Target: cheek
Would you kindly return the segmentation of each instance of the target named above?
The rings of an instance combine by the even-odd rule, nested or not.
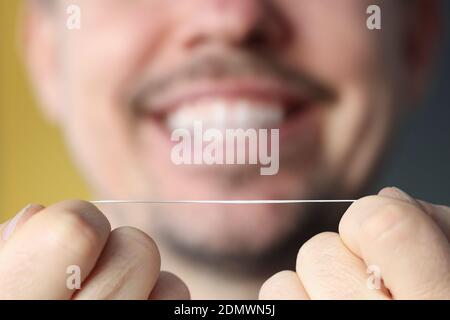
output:
[[[143,3],[152,3],[152,1],[121,1],[122,5],[117,1],[99,0],[95,2],[79,0],[82,14],[81,30],[65,30],[62,36],[61,62],[64,73],[67,91],[63,99],[70,99],[74,106],[72,113],[83,113],[79,116],[89,116],[97,121],[110,120],[110,113],[116,114],[121,113],[127,119],[126,114],[131,114],[127,99],[135,78],[139,75],[142,64],[149,59],[161,39],[164,17],[148,8],[144,8]]]
[[[373,172],[382,154],[393,125],[398,107],[397,102],[395,88],[390,82],[388,71],[357,75],[340,84],[339,98],[336,104],[331,106],[325,119],[323,145],[325,169],[337,182],[341,191],[347,194],[353,194],[364,185]]]
[[[395,65],[398,60],[394,53],[393,44],[401,38],[394,29],[395,21],[386,14],[382,32],[368,30],[366,26],[368,1],[344,0],[340,1],[324,0],[311,1],[305,0],[285,0],[280,2],[293,7],[287,11],[296,31],[293,48],[288,53],[289,61],[299,69],[314,75],[335,89],[338,95],[336,103],[329,105],[324,117],[324,139],[322,147],[324,162],[324,171],[329,179],[345,185],[360,186],[364,178],[371,172],[392,125],[396,96],[395,85],[398,81],[399,68]],[[383,3],[385,11],[390,12],[389,4]]]
[[[364,77],[364,74],[377,70],[381,51],[378,34],[368,31],[366,24],[366,1],[348,0],[339,1],[321,0],[314,1],[302,0],[296,1],[284,0],[292,9],[286,10],[295,31],[294,39],[292,48],[289,52],[289,59],[294,63],[307,68],[310,72],[335,85],[347,81],[355,81],[354,77]]]
[[[140,64],[149,59],[160,41],[165,25],[165,18],[162,10],[153,10],[143,7],[142,1],[138,1],[133,5],[119,5],[114,1],[109,1],[110,5],[86,5],[83,10],[81,29],[76,31],[66,31],[66,55],[70,64],[68,68],[69,76],[78,81],[77,85],[85,89],[88,95],[98,90],[105,91],[109,94],[116,94],[129,88],[125,87],[129,79],[139,72]]]
[[[163,33],[161,30],[165,27],[163,11],[149,11],[152,1],[108,1],[104,0],[88,1],[78,0],[82,13],[81,30],[65,30],[62,35],[61,64],[64,71],[64,90],[61,94],[61,102],[64,106],[65,134],[82,170],[95,188],[121,188],[112,192],[116,194],[126,195],[136,184],[137,168],[133,149],[135,119],[127,100],[131,85],[135,83],[134,79],[140,74],[141,64],[148,60]]]

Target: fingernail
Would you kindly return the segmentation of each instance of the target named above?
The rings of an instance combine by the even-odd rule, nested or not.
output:
[[[35,205],[31,204],[30,204],[25,207],[18,213],[16,215],[7,225],[3,231],[2,235],[2,239],[5,241],[8,240],[14,231],[16,226],[25,213],[26,213]]]
[[[379,195],[392,198],[393,199],[401,200],[409,203],[421,210],[428,212],[427,208],[422,205],[419,201],[400,189],[396,187],[388,187],[380,191]]]
[[[412,203],[410,204],[418,205],[417,201],[407,193],[396,187],[388,187],[390,188],[385,188],[380,191],[378,195],[383,196],[389,197],[395,199],[406,201]]]

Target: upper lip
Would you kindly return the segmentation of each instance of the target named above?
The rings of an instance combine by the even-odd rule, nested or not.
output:
[[[262,56],[241,52],[230,51],[219,53],[210,52],[193,56],[186,65],[161,77],[146,80],[135,93],[131,99],[138,112],[148,115],[166,115],[178,107],[202,98],[248,99],[264,102],[273,102],[290,111],[301,107],[310,102],[333,98],[333,92],[305,73],[287,68],[276,61]]]
[[[181,83],[172,89],[162,93],[160,95],[146,96],[138,102],[138,111],[145,114],[153,115],[158,117],[165,116],[179,107],[205,98],[218,98],[234,100],[241,99],[247,99],[252,101],[269,102],[273,102],[278,104],[284,109],[287,114],[323,97],[320,93],[307,87],[301,88],[296,88],[290,84],[277,79],[265,78],[254,79],[250,78],[244,79],[231,79],[216,81],[207,80],[190,83]]]

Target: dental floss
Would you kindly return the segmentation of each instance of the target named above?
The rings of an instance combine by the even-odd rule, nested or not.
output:
[[[333,199],[331,200],[99,200],[89,201],[93,204],[292,204],[315,203],[352,203],[357,200],[339,199]]]

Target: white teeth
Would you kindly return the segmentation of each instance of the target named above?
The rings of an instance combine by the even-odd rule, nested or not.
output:
[[[204,128],[216,128],[221,130],[229,128],[231,129],[238,128],[248,129],[249,128],[274,128],[279,127],[283,119],[284,115],[282,107],[275,103],[263,103],[246,100],[231,101],[220,99],[209,99],[187,104],[181,106],[175,111],[169,114],[166,120],[166,124],[171,131],[180,128],[189,129],[193,127],[195,121],[201,121]]]

